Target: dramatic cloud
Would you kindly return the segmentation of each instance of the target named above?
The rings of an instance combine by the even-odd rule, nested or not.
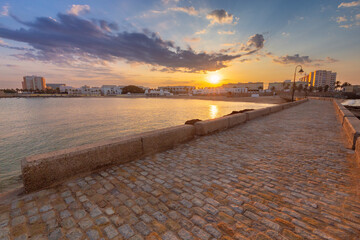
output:
[[[210,20],[212,25],[217,23],[218,24],[230,24],[232,23],[234,18],[232,14],[230,14],[223,9],[219,9],[221,10],[214,10],[207,15],[206,18]]]
[[[346,22],[347,20],[347,19],[344,15],[343,17],[341,16],[339,17],[337,17],[336,20],[337,23]]]
[[[320,65],[326,63],[333,63],[338,61],[338,60],[328,57],[323,60],[324,59],[310,59],[310,57],[308,56],[300,56],[299,54],[295,54],[292,56],[288,55],[277,57],[275,56],[274,58],[271,53],[269,53],[268,56],[273,57],[273,60],[275,63],[284,64],[302,64],[307,65],[305,64]]]
[[[344,2],[339,5],[338,8],[345,7],[353,7],[360,6],[360,0],[359,1],[355,1],[347,3],[344,3]]]
[[[182,12],[186,13],[190,15],[198,15],[198,11],[194,9],[196,8],[193,7],[176,7],[168,9],[172,11]]]
[[[256,35],[252,35],[249,39],[247,43],[248,48],[251,47],[256,47],[254,48],[259,49],[263,48],[265,40],[264,39],[263,35],[261,34],[254,34]]]
[[[2,8],[2,12],[1,10],[0,15],[4,16],[8,16],[9,15],[9,11],[10,7],[7,3],[6,6],[5,4]]]
[[[251,50],[242,54],[230,55],[219,53],[196,52],[190,48],[185,50],[175,45],[174,42],[164,40],[155,33],[149,31],[128,33],[130,32],[114,32],[118,27],[114,24],[109,23],[103,20],[86,20],[72,14],[59,14],[56,21],[47,17],[40,17],[32,22],[24,22],[14,17],[19,22],[28,27],[14,30],[0,26],[0,37],[29,44],[32,48],[24,53],[16,55],[19,59],[34,60],[73,65],[73,63],[92,62],[100,63],[106,61],[112,62],[123,59],[131,63],[138,63],[149,64],[155,66],[160,66],[174,70],[195,72],[200,71],[214,71],[226,67],[228,62],[242,56],[252,54],[255,50]],[[264,40],[262,35],[256,34],[249,39],[248,46],[258,49],[263,47]]]
[[[71,9],[67,11],[69,12],[66,13],[78,16],[80,14],[82,14],[90,12],[90,6],[88,5],[72,5]]]
[[[360,14],[357,14],[355,17],[356,20],[360,20]]]
[[[218,34],[223,35],[231,35],[235,34],[235,31],[218,31]]]

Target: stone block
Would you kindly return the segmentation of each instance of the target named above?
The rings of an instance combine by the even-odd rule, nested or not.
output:
[[[343,124],[343,128],[348,138],[350,145],[352,149],[355,149],[355,146],[357,138],[360,136],[360,120],[356,118],[352,117],[345,117],[344,120]]]
[[[143,143],[143,151],[146,155],[154,153],[163,151],[174,147],[175,145],[186,142],[193,139],[195,135],[195,127],[192,125],[182,125],[178,126],[162,129],[153,131],[141,134],[141,138]]]
[[[65,179],[80,173],[87,172],[109,165],[128,162],[138,158],[143,155],[142,141],[140,136],[128,137],[114,139],[93,144],[89,144],[73,148],[36,155],[28,157],[22,160],[21,165],[22,171],[22,175],[25,191],[29,192],[46,187],[54,183],[62,181]]]
[[[200,136],[209,134],[217,131],[224,130],[228,128],[229,128],[229,116],[225,116],[227,117],[222,117],[214,119],[207,120],[199,122],[197,122],[194,124],[196,131],[196,135],[200,135]]]
[[[246,114],[247,113],[237,113],[239,114],[235,114],[228,116],[229,123],[227,124],[229,124],[229,128],[232,127],[236,126],[242,123],[246,122],[247,117]]]
[[[273,113],[283,110],[283,106],[282,105],[278,105],[276,106],[270,107],[270,113]]]
[[[256,118],[270,114],[270,107],[266,108],[265,108],[254,110],[255,111],[246,112],[247,118],[247,120],[251,120]]]

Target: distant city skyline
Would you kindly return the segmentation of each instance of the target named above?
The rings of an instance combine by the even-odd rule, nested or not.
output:
[[[316,70],[328,70],[337,72],[337,80],[360,85],[360,1],[317,0],[300,2],[275,0],[271,1],[260,0],[250,1],[188,1],[182,0],[136,1],[109,1],[105,2],[87,1],[38,1],[29,3],[25,0],[17,1],[0,1],[0,74],[0,88],[21,88],[20,81],[24,75],[43,75],[48,83],[63,83],[73,86],[81,86],[86,84],[91,86],[110,85],[136,85],[152,87],[172,85],[188,85],[202,87],[241,82],[277,82],[292,78],[295,66],[300,63],[307,74]]]

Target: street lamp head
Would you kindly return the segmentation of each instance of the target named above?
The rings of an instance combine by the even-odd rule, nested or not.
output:
[[[302,68],[299,70],[299,73],[303,73],[304,72]]]

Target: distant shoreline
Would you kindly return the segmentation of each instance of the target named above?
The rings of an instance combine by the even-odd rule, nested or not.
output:
[[[0,96],[0,98],[155,98],[178,99],[185,99],[206,100],[219,101],[242,102],[264,103],[273,104],[279,104],[287,102],[278,96],[271,96],[249,97],[238,97],[216,96],[188,96],[184,95],[162,96],[153,97],[142,95],[135,95],[137,94],[129,95],[105,96],[71,96],[64,94],[53,95],[53,94],[36,94],[32,95],[6,95]]]

